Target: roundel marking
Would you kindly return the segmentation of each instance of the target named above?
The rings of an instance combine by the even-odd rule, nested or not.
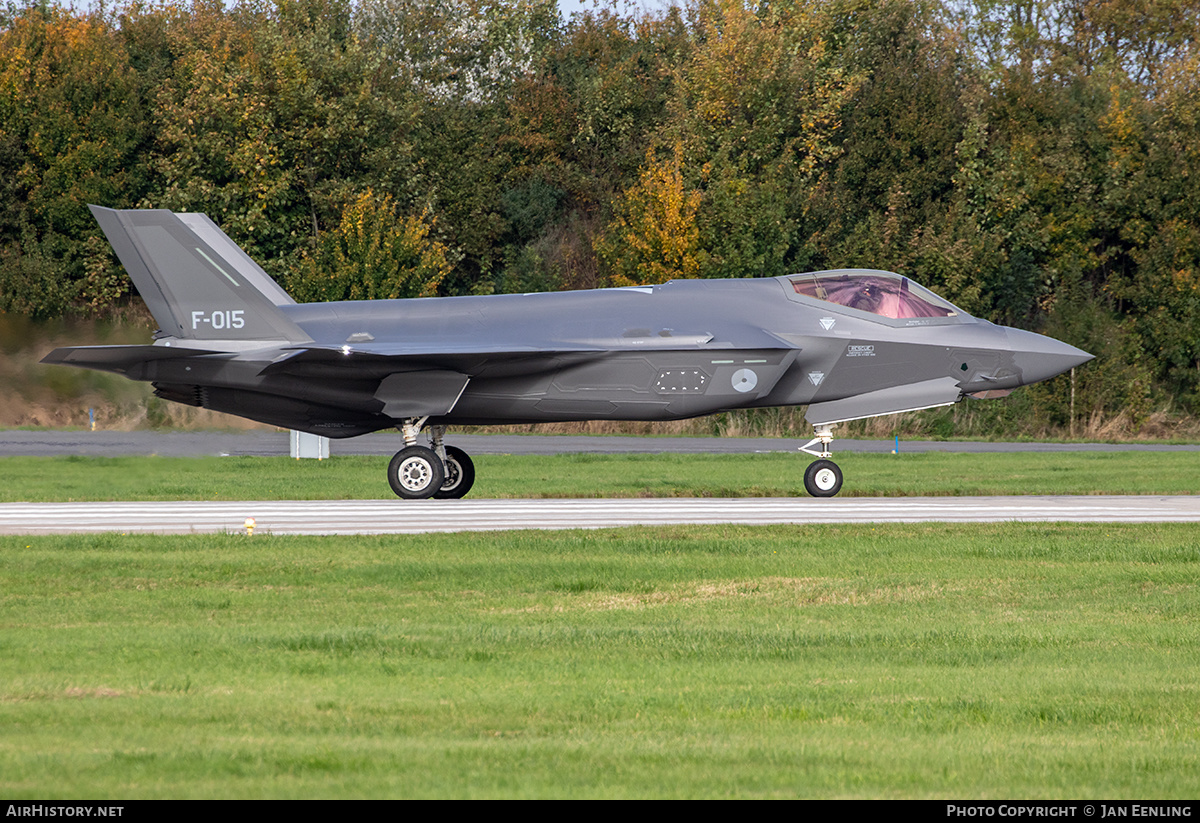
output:
[[[745,368],[735,371],[732,377],[732,386],[736,391],[744,393],[753,390],[757,384],[758,379],[756,374],[752,369]]]

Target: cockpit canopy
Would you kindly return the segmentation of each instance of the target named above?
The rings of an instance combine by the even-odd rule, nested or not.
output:
[[[790,276],[786,278],[796,293],[849,308],[896,320],[915,318],[958,318],[963,312],[931,291],[903,276],[890,272],[870,270],[837,270]]]

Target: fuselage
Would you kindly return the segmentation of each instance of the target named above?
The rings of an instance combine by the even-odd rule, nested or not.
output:
[[[278,348],[242,351],[236,358],[158,362],[149,378],[171,399],[195,398],[208,407],[333,436],[348,436],[397,424],[379,393],[379,381],[400,370],[422,387],[423,375],[452,371],[467,380],[451,406],[428,414],[430,424],[499,424],[602,419],[641,420],[679,419],[739,408],[819,404],[910,385],[952,380],[959,393],[1001,392],[1060,373],[1089,355],[1052,339],[992,324],[955,310],[948,315],[916,318],[891,317],[802,294],[785,278],[673,282],[657,286],[555,293],[285,305],[279,308],[319,346],[343,354],[263,373],[263,367],[280,356]]]

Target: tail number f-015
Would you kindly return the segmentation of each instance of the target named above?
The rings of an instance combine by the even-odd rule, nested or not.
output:
[[[193,311],[191,316],[192,320],[192,329],[197,329],[204,323],[214,330],[231,329],[242,329],[245,325],[244,310],[215,310],[210,313],[202,311]]]

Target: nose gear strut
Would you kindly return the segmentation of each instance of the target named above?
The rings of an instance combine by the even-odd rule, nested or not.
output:
[[[833,438],[832,430],[835,424],[822,424],[814,426],[814,438],[798,449],[817,458],[805,471],[804,480],[806,491],[813,497],[831,497],[839,493],[844,477],[839,467],[831,459],[832,455],[830,448]],[[816,451],[811,448],[819,443],[822,451]]]

